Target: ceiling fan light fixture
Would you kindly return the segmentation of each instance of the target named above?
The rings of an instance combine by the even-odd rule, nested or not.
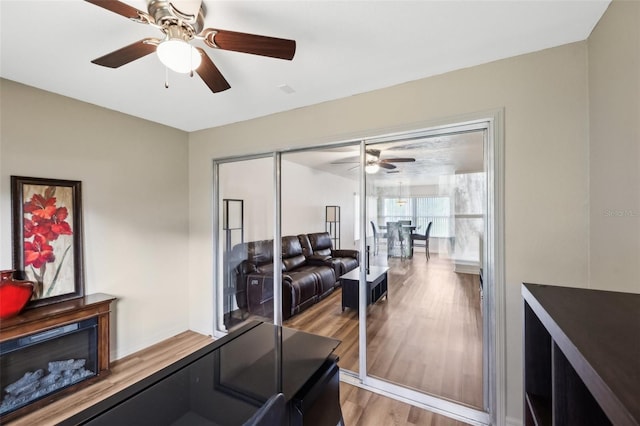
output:
[[[380,168],[378,164],[374,163],[370,163],[365,166],[365,172],[369,174],[373,174],[379,171]]]
[[[188,73],[198,68],[201,63],[201,57],[197,49],[192,46],[187,42],[179,38],[170,38],[160,43],[157,48],[157,54],[161,62],[168,68],[177,73]]]

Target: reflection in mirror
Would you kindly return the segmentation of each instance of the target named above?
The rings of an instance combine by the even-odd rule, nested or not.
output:
[[[358,268],[361,258],[358,251],[360,235],[359,204],[359,143],[283,153],[281,174],[282,188],[281,198],[282,208],[283,260],[283,311],[284,326],[342,340],[342,344],[336,350],[341,368],[356,371],[358,366],[358,315],[356,309],[343,309],[342,288],[342,276]]]
[[[217,243],[219,256],[218,255],[217,282],[222,283],[219,289],[217,328],[221,331],[227,331],[236,328],[252,318],[273,323],[273,231],[274,217],[273,156],[263,158],[243,160],[219,164],[218,172],[219,239]]]

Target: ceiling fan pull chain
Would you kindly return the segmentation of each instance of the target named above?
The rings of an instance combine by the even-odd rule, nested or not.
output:
[[[169,89],[169,85],[168,76],[169,76],[168,67],[165,67],[165,88]]]

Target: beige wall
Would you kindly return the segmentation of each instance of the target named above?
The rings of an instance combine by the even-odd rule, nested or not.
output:
[[[189,137],[190,227],[191,328],[210,333],[212,316],[211,271],[211,158],[337,141],[394,130],[422,127],[427,123],[448,121],[446,117],[505,107],[506,195],[506,263],[508,414],[515,422],[521,417],[521,308],[520,285],[523,281],[576,286],[587,286],[588,173],[587,45],[582,42],[446,74],[360,95],[232,125],[192,133]]]
[[[590,161],[590,217],[589,238],[590,250],[589,275],[591,287],[640,293],[640,281],[638,277],[638,265],[640,261],[640,1],[614,1],[589,38]]]
[[[87,294],[101,292],[118,296],[114,317],[112,357],[118,358],[188,329],[188,302],[186,292],[187,238],[188,232],[187,133],[5,80],[0,80],[1,99],[0,136],[0,268],[5,269],[12,267],[10,215],[10,175],[82,180],[85,269],[85,290]]]

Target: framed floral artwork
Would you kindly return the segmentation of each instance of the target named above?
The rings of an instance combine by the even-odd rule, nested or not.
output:
[[[11,176],[13,243],[13,262],[17,278],[33,281],[35,285],[33,296],[26,308],[45,305],[84,296],[83,268],[81,182],[77,181]]]

